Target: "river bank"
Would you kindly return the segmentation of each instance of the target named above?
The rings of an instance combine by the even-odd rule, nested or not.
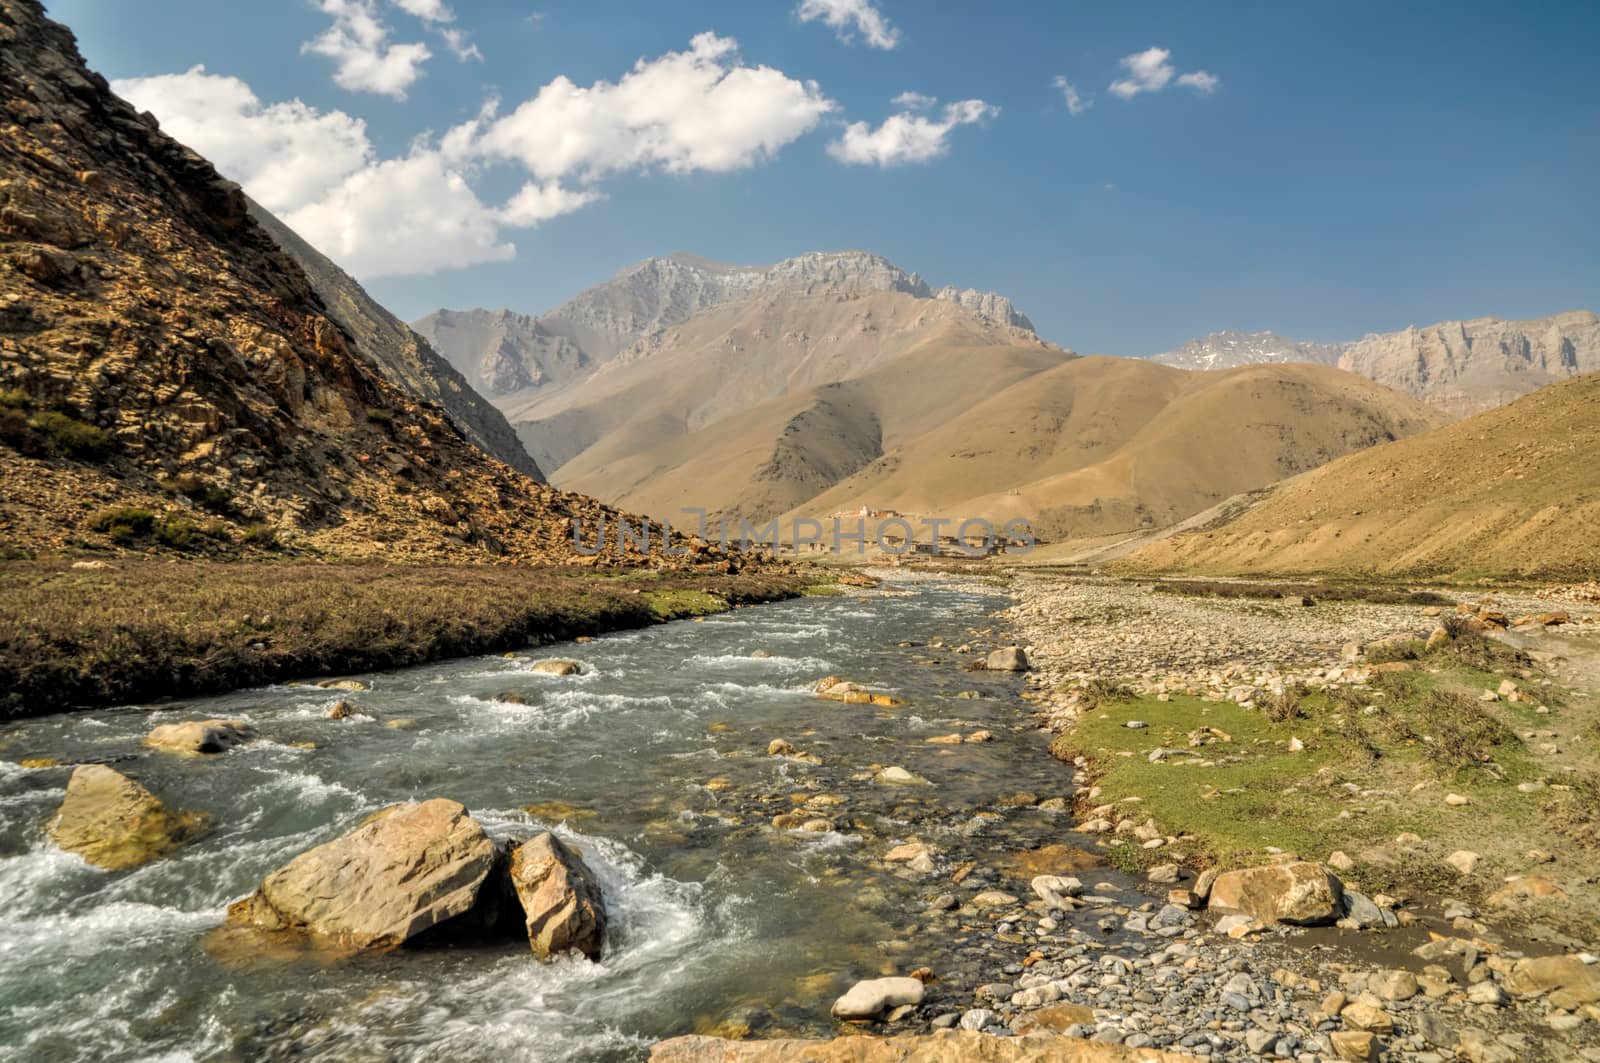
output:
[[[127,559],[71,563],[11,562],[0,564],[0,720],[169,697],[191,697],[293,679],[398,667],[595,635],[792,597],[829,578],[766,567],[742,572],[560,569],[521,566],[180,562]]]
[[[1373,1032],[1370,1050],[1394,1059],[1600,1058],[1600,1012],[1591,996],[1531,994],[1510,975],[1519,957],[1585,953],[1596,945],[1594,776],[1600,721],[1593,680],[1600,642],[1595,603],[1580,596],[1443,589],[1362,594],[1227,596],[1089,576],[1015,573],[1008,586],[1017,603],[1003,615],[1034,660],[1027,694],[1056,754],[1079,767],[1078,830],[1117,867],[1152,877],[1151,892],[1195,886],[1198,872],[1294,859],[1314,860],[1378,902],[1384,931],[1275,929],[1248,932],[1244,948],[1280,996],[1307,998],[1303,1013],[1321,1033]],[[1470,946],[1473,959],[1453,973],[1440,968],[1441,938]],[[1338,1011],[1361,1001],[1382,1012],[1379,1030],[1363,1030]],[[1253,1040],[1283,1055],[1264,1027]],[[1314,1000],[1333,988],[1345,1000]]]

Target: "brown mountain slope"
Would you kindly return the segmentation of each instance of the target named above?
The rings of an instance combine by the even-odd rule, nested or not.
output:
[[[1326,366],[1264,365],[1210,373],[1180,370],[1131,359],[1091,357],[1071,361],[1032,376],[978,403],[798,508],[809,516],[866,506],[923,515],[1032,519],[1041,535],[1052,540],[1095,536],[1173,523],[1240,491],[1253,489],[1362,448],[1432,427],[1444,419],[1411,399]]]
[[[1130,571],[1175,570],[1212,573],[1371,572],[1396,575],[1475,574],[1594,577],[1600,567],[1600,374],[1590,374],[1542,389],[1511,404],[1423,434],[1355,454],[1286,482],[1257,504],[1222,526],[1152,544],[1119,563]]]
[[[879,288],[846,279],[813,294],[803,287],[776,288],[746,299],[715,306],[640,340],[580,382],[523,401],[507,400],[501,404],[529,451],[555,483],[575,489],[603,483],[596,471],[615,462],[649,454],[677,438],[761,403],[799,390],[860,376],[930,342],[1056,350],[1018,327],[996,323],[958,302]]]
[[[69,31],[46,18],[36,0],[0,0],[0,533],[12,554],[111,544],[236,551],[247,523],[269,524],[296,546],[344,556],[569,560],[571,515],[598,515],[598,503],[550,489],[492,459],[465,440],[438,409],[399,391],[356,351],[358,340],[338,326],[302,271],[250,217],[240,190],[109,91],[104,79],[86,70]]]
[[[300,266],[327,308],[329,314],[355,341],[356,352],[370,359],[391,382],[419,399],[439,405],[457,428],[480,449],[526,475],[543,481],[542,473],[499,410],[470,387],[463,375],[433,350],[428,342],[371,298],[359,283],[264,208],[247,197],[247,205],[252,217]]]
[[[935,336],[902,357],[855,378],[797,390],[684,435],[681,427],[657,444],[601,464],[589,465],[590,453],[562,470],[573,489],[599,492],[625,506],[672,520],[686,507],[706,508],[711,514],[763,520],[795,508],[899,446],[963,413],[970,405],[1075,356],[1046,348],[994,346],[957,328]]]

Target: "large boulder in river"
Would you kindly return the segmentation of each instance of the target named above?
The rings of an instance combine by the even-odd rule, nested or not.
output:
[[[1151,1047],[1138,1048],[1071,1037],[999,1037],[971,1031],[944,1031],[926,1035],[889,1037],[847,1036],[830,1041],[789,1039],[733,1041],[707,1036],[682,1036],[659,1042],[651,1048],[650,1063],[953,1063],[1165,1063],[1192,1063],[1196,1057],[1168,1052]]]
[[[547,958],[574,950],[595,961],[600,957],[606,923],[604,900],[598,881],[580,857],[551,832],[544,832],[518,845],[511,853],[510,880],[524,911],[528,939],[536,956]]]
[[[988,654],[985,663],[985,668],[990,671],[1004,671],[1021,672],[1030,670],[1031,665],[1025,651],[1020,646],[1010,646],[995,650]]]
[[[88,764],[77,767],[69,780],[64,800],[48,832],[59,847],[78,854],[89,863],[112,871],[137,867],[174,849],[202,831],[207,819],[199,813],[172,813],[146,787],[104,765]]]
[[[146,746],[167,751],[188,754],[211,754],[220,753],[256,737],[257,731],[253,725],[237,719],[209,719],[161,725],[151,730],[144,740]]]
[[[1343,913],[1343,888],[1340,880],[1319,863],[1301,861],[1256,867],[1226,872],[1217,876],[1209,889],[1210,908],[1242,913],[1263,924],[1280,923],[1305,926],[1333,924]]]
[[[497,863],[497,849],[478,822],[457,801],[436,798],[415,804],[393,806],[348,834],[300,854],[283,867],[267,876],[255,893],[228,908],[229,923],[273,930],[298,930],[322,936],[342,945],[359,948],[397,946],[438,924],[472,909]]]
[[[536,662],[530,669],[532,673],[559,676],[580,675],[582,670],[579,662],[568,659],[547,659]]]

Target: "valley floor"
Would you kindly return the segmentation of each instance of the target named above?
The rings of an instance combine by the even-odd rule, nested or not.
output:
[[[67,563],[17,562],[0,563],[0,719],[35,716],[67,709],[206,694],[303,677],[403,667],[447,658],[495,652],[717,612],[803,593],[807,580],[776,570],[730,575],[689,571],[593,570],[477,565],[439,566],[377,564],[164,562],[150,559]]]

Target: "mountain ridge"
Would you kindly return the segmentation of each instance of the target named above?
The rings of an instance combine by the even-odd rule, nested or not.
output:
[[[675,252],[633,263],[552,310],[534,316],[510,310],[437,310],[412,323],[473,385],[495,400],[579,381],[624,351],[702,311],[746,299],[782,293],[798,297],[826,294],[844,297],[889,291],[960,306],[983,323],[1038,339],[1031,322],[1006,296],[948,285],[934,289],[923,278],[870,251],[807,252],[772,264],[750,266],[721,263],[687,252]]]

